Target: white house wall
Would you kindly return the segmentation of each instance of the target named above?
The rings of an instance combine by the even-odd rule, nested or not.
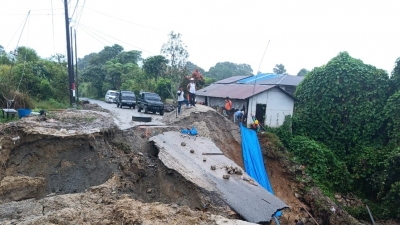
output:
[[[266,112],[264,125],[271,127],[278,127],[283,124],[286,115],[292,115],[293,113],[294,100],[285,94],[277,88],[273,88],[261,93],[254,96],[249,99],[249,111],[247,119],[247,124],[248,128],[252,123],[251,115],[255,115],[256,109],[256,104],[266,104]]]

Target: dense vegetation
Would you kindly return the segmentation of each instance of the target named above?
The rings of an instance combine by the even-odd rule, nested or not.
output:
[[[400,106],[400,57],[396,62],[390,78],[386,72],[370,65],[364,64],[361,60],[352,58],[347,52],[342,52],[323,66],[315,68],[308,73],[295,92],[296,102],[294,115],[292,120],[288,119],[281,128],[273,130],[281,139],[289,151],[293,152],[297,161],[306,166],[307,171],[327,194],[336,192],[347,193],[352,192],[369,204],[374,216],[380,219],[395,218],[400,219],[400,209],[399,205],[400,193],[400,118],[399,114]],[[355,216],[359,218],[368,219],[368,214],[364,207],[347,209]]]
[[[78,78],[77,82],[79,96],[95,98],[103,98],[108,89],[121,90],[131,90],[137,93],[141,90],[156,92],[164,99],[175,96],[175,91],[185,78],[197,69],[206,77],[201,85],[207,85],[221,78],[221,73],[226,77],[237,75],[251,75],[251,68],[247,65],[240,65],[228,62],[218,63],[208,71],[187,60],[189,55],[179,33],[170,32],[168,41],[161,48],[161,54],[143,59],[141,51],[124,51],[123,47],[117,44],[105,47],[99,53],[92,53],[78,60]],[[18,47],[15,52],[7,53],[0,44],[0,104],[5,107],[7,99],[16,99],[16,107],[42,107],[44,102],[57,107],[69,107],[69,94],[66,57],[62,55],[56,55],[46,59],[40,58],[34,50],[26,47]]]

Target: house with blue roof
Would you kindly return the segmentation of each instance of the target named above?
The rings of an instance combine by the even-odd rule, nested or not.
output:
[[[297,86],[305,77],[294,76],[285,74],[263,73],[252,76],[234,76],[216,82],[196,92],[196,98],[197,102],[204,102],[205,105],[215,108],[219,108],[224,107],[226,97],[230,98],[233,104],[232,115],[235,110],[245,110],[245,126],[250,127],[253,122],[252,115],[256,117],[262,126],[279,127],[283,123],[286,115],[293,115],[294,101],[295,103],[294,93]]]

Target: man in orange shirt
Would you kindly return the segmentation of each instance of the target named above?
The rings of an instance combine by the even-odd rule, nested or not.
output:
[[[230,115],[230,113],[232,106],[232,102],[229,97],[226,97],[225,102],[225,108],[224,106],[225,111],[228,116]]]

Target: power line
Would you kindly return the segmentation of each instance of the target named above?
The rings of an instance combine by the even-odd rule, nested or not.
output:
[[[79,26],[80,20],[82,16],[83,12],[83,11],[85,7],[86,0],[84,0],[84,2],[81,8],[80,13],[78,12],[77,17],[76,30]]]
[[[56,52],[55,49],[55,42],[54,27],[54,21],[53,17],[54,19],[53,8],[53,3],[52,1],[54,0],[51,0],[52,17],[52,27],[53,41],[53,51]]]
[[[103,42],[94,36],[92,36],[95,35],[99,37],[101,37],[95,34],[91,31],[86,29],[87,28],[81,27],[82,31],[86,32],[88,35],[100,42],[100,43],[103,44],[105,47],[107,44]],[[105,39],[104,40],[107,42],[111,43],[110,41],[105,40]],[[89,33],[90,31],[91,33]],[[91,33],[93,33],[93,35]],[[104,39],[102,38],[102,39]]]
[[[151,54],[156,55],[156,54],[143,49],[136,46],[135,46],[123,41],[111,36],[104,33],[93,28],[91,28],[81,23],[81,26],[83,26],[87,28],[88,29],[90,29],[102,34],[113,39],[126,44],[131,46],[135,48]]]
[[[135,23],[132,22],[127,20],[123,19],[113,16],[107,14],[102,12],[100,12],[96,10],[92,9],[88,7],[85,7],[90,10],[91,10],[100,14],[102,14],[109,17],[122,21],[138,26],[139,26],[150,29],[165,33],[166,32],[168,33],[169,31],[162,30],[155,28],[150,27]]]
[[[75,6],[74,10],[71,16],[72,19],[74,15],[74,14],[79,2],[79,0],[77,0],[77,2]]]
[[[24,24],[19,38],[17,44],[16,48],[18,48],[19,43],[22,36],[23,31],[25,27],[25,26],[30,14],[30,11],[29,11]]]

